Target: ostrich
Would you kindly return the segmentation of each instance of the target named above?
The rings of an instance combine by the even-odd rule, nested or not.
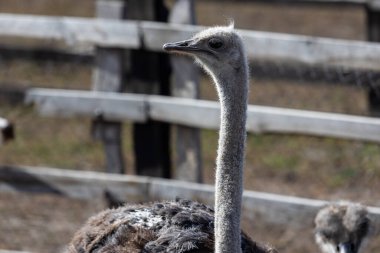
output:
[[[333,203],[321,209],[316,216],[315,221],[315,241],[319,246],[323,253],[359,253],[364,241],[369,234],[370,226],[370,221],[367,210],[364,206],[356,203],[342,202],[337,203]]]
[[[241,231],[240,226],[242,191],[242,179],[246,132],[246,119],[248,84],[248,68],[246,56],[241,38],[230,25],[226,27],[213,27],[200,32],[189,40],[173,43],[168,43],[163,46],[164,50],[175,53],[185,54],[195,57],[196,60],[212,78],[215,83],[221,105],[221,120],[216,165],[215,211],[203,204],[193,201],[179,199],[171,201],[132,206],[128,205],[114,209],[107,210],[89,219],[86,225],[77,232],[68,248],[69,253],[83,253],[87,252],[98,253],[113,252],[117,253],[150,252],[204,253],[208,252],[227,253],[254,253],[277,252],[270,247],[257,244]]]

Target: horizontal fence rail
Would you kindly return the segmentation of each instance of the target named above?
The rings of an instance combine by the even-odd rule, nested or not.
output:
[[[375,1],[371,0],[232,0],[235,2],[246,2],[253,3],[257,2],[274,3],[305,3],[320,4],[318,3],[325,4],[352,4],[361,5],[370,4]],[[222,1],[227,1],[231,2],[231,0],[212,0],[215,1],[219,1],[218,2]]]
[[[59,41],[64,43],[68,46],[89,45],[95,45],[113,47],[120,47],[135,48],[139,47],[139,39],[137,22],[132,21],[124,22],[119,22],[110,20],[90,18],[56,17],[29,15],[0,14],[0,36],[13,37]]]
[[[380,62],[378,57],[380,54],[380,45],[373,43],[325,38],[306,36],[244,30],[238,30],[245,41],[248,57],[255,60],[266,61],[274,60],[277,61],[285,61],[289,64],[305,64],[341,66],[341,67],[376,70],[380,70]],[[141,27],[144,38],[144,45],[146,49],[155,50],[161,50],[163,43],[170,41],[175,41],[188,38],[193,34],[203,28],[193,26],[177,25],[169,25],[161,23],[147,22],[142,22]]]
[[[112,92],[85,91],[75,90],[42,89],[31,89],[27,92],[26,99],[26,103],[34,103],[39,105],[39,110],[42,115],[59,116],[63,117],[80,116],[100,117],[105,120],[129,120],[139,122],[144,122],[147,120],[146,107],[146,95],[130,94],[124,94]]]
[[[236,2],[257,3],[285,4],[290,4],[288,3],[297,4],[312,4],[335,5],[340,6],[345,5],[364,6],[369,8],[373,10],[379,10],[380,8],[380,1],[378,0],[233,0]],[[226,2],[232,0],[212,0],[216,2],[224,1]]]
[[[6,250],[1,250],[0,248],[0,253],[32,253],[30,252],[24,251],[20,251]]]
[[[0,191],[7,192],[18,192],[22,191],[40,193],[50,193],[73,198],[86,199],[100,198],[104,197],[106,193],[121,201],[130,203],[174,199],[178,197],[197,200],[212,206],[214,201],[214,187],[210,185],[199,184],[173,180],[137,176],[121,175],[116,175],[94,172],[88,172],[36,167],[18,167],[0,166]],[[301,227],[311,227],[313,219],[316,213],[321,207],[327,203],[326,201],[310,199],[251,191],[245,191],[243,197],[243,216],[253,222],[257,216],[263,221],[271,224]],[[380,221],[380,208],[370,206],[369,210],[373,220],[378,224]]]
[[[64,117],[78,116],[99,117],[109,120],[127,120],[143,122],[149,119],[199,128],[218,129],[220,122],[220,109],[219,102],[151,95],[121,94],[102,92],[49,89],[30,89],[27,93],[26,102],[36,104],[38,110],[45,116]],[[380,119],[358,116],[280,108],[261,106],[249,105],[248,110],[247,131],[255,133],[288,133],[341,138],[380,142]]]
[[[121,21],[101,19],[83,18],[55,17],[24,15],[0,14],[0,36],[52,40],[58,40],[70,46],[95,45],[106,47],[129,48],[134,49],[143,47],[148,50],[162,51],[162,45],[169,41],[176,41],[188,38],[205,27],[144,21],[139,22],[133,21]],[[373,43],[305,36],[243,30],[239,30],[246,44],[249,58],[266,61],[270,60],[283,61],[288,63],[301,64],[327,65],[361,69],[380,70],[380,45]]]

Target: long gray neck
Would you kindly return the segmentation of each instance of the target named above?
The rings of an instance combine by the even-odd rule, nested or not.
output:
[[[221,121],[216,165],[217,165],[216,171],[215,222],[215,253],[237,253],[241,252],[241,232],[240,228],[241,206],[243,184],[242,180],[244,163],[246,131],[246,119],[248,88],[248,67],[245,65],[240,68],[232,75],[225,75],[214,76],[218,91],[221,107]]]

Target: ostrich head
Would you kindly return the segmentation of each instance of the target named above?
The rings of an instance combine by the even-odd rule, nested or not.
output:
[[[315,219],[315,240],[324,253],[358,253],[362,245],[364,240],[369,233],[370,221],[368,217],[368,213],[365,207],[359,204],[349,203],[335,203],[327,206],[319,211]]]
[[[242,40],[238,34],[234,30],[233,23],[228,26],[220,27],[213,27],[202,31],[198,33],[190,39],[188,40],[172,43],[168,43],[163,46],[164,50],[194,56],[196,60],[215,80],[215,76],[223,76],[223,73],[228,74],[231,79],[232,73],[239,75],[239,71],[244,70],[243,74],[247,74],[246,67],[242,62],[246,62],[246,57]]]

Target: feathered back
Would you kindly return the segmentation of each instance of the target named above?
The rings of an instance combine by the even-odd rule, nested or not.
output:
[[[125,206],[115,209],[111,209],[104,211],[89,219],[85,226],[77,232],[67,250],[67,253],[107,253],[111,252],[116,253],[164,253],[168,252],[185,253],[207,253],[214,252],[214,211],[205,205],[197,202],[179,199],[172,202],[153,203],[145,205]],[[253,241],[246,235],[242,232],[242,252],[247,253],[277,253],[274,249],[260,245]]]

